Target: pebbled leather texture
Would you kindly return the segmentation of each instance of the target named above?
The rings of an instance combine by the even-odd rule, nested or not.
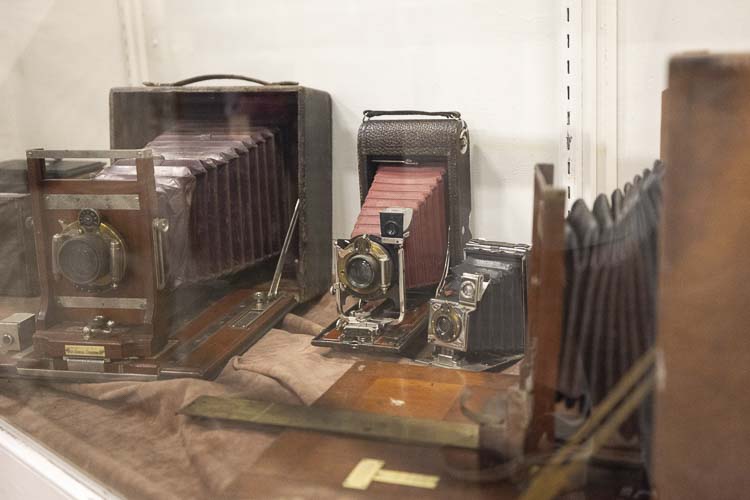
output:
[[[463,261],[463,249],[466,242],[471,238],[470,223],[471,202],[470,143],[468,131],[465,132],[467,146],[465,152],[461,152],[462,146],[461,135],[466,123],[457,119],[372,119],[363,121],[358,134],[358,143],[360,202],[363,204],[378,165],[371,160],[388,158],[392,160],[428,158],[432,160],[445,160],[447,169],[448,214],[450,227],[449,242],[452,266]]]

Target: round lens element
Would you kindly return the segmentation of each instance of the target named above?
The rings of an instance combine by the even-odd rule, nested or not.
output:
[[[450,319],[446,316],[440,316],[436,322],[436,333],[441,339],[445,339],[446,337],[450,337],[453,331],[453,325]]]
[[[376,264],[374,259],[368,255],[360,254],[352,257],[346,265],[346,274],[349,282],[355,289],[365,289],[372,286],[375,280],[376,274]]]
[[[462,284],[461,288],[461,292],[462,298],[470,300],[474,298],[474,296],[476,289],[474,283],[467,281]]]
[[[59,251],[58,258],[61,273],[74,284],[85,285],[90,284],[109,272],[109,262],[106,243],[97,235],[85,235],[65,241]]]
[[[383,227],[383,232],[382,236],[389,237],[395,237],[399,234],[400,230],[399,224],[394,221],[387,221]]]
[[[433,317],[432,324],[434,335],[440,340],[444,342],[453,342],[459,337],[461,330],[460,320],[448,311],[444,310],[437,313],[437,315]]]

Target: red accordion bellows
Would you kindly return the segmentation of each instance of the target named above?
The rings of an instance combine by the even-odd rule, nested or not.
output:
[[[439,281],[442,273],[447,245],[447,224],[444,174],[445,168],[440,166],[401,167],[384,166],[378,169],[369,190],[351,235],[352,238],[363,234],[380,235],[380,211],[386,208],[412,208],[413,216],[408,238],[405,243],[405,277],[407,289],[434,284]]]

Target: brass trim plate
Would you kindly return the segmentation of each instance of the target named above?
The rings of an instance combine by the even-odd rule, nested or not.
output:
[[[45,208],[49,210],[78,210],[86,208],[91,208],[99,210],[140,210],[140,204],[139,195],[135,194],[105,194],[97,195],[75,194],[48,194],[44,196]]]
[[[56,299],[57,304],[63,307],[72,308],[101,309],[131,309],[146,310],[147,298],[94,297],[74,296],[58,296]]]
[[[64,347],[65,356],[89,357],[100,358],[105,358],[105,347],[101,345],[70,345],[66,344]]]

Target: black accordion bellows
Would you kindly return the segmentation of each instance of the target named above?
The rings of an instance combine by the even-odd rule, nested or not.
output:
[[[621,190],[612,193],[611,200],[600,194],[591,211],[581,199],[575,202],[566,220],[566,273],[565,306],[558,389],[560,396],[570,404],[578,402],[587,410],[601,402],[610,390],[655,341],[658,268],[658,246],[664,166],[656,161],[653,170],[646,170]],[[638,430],[635,417],[621,427],[622,435],[629,436]]]
[[[272,128],[202,122],[181,122],[144,145],[153,151],[159,216],[170,222],[166,235],[167,275],[167,288],[217,278],[241,271],[278,255],[282,247],[285,228],[291,216],[292,205],[290,181],[284,168],[278,131]],[[135,177],[135,160],[121,160],[99,173],[98,179],[130,179]]]
[[[526,261],[520,256],[521,245],[471,240],[465,251],[465,260],[450,270],[455,279],[449,281],[445,288],[458,293],[462,273],[481,273],[489,282],[477,310],[469,316],[469,336],[467,340],[467,352],[492,352],[511,355],[524,353],[526,332]],[[516,252],[500,252],[495,249],[504,247],[512,247]],[[483,246],[489,248],[495,247],[492,251],[484,250]]]

